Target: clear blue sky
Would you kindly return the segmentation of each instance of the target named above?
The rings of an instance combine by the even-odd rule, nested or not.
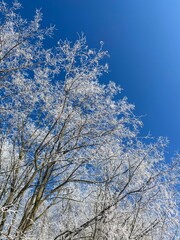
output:
[[[41,8],[44,15],[44,19],[43,24],[46,25],[51,23],[56,25],[57,30],[55,34],[55,39],[63,38],[67,38],[73,41],[77,38],[77,33],[85,32],[90,47],[97,48],[101,40],[105,42],[105,47],[109,52],[112,58],[108,59],[111,71],[107,79],[115,81],[123,87],[124,93],[128,98],[130,102],[136,105],[135,115],[143,115],[144,128],[143,133],[150,131],[153,136],[167,136],[170,141],[170,152],[180,149],[180,0],[20,0],[24,8],[22,11],[24,17],[29,18],[33,15],[35,8]]]

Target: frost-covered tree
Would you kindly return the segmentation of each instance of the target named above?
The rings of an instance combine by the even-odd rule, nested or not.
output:
[[[74,239],[117,240],[137,239],[150,240],[162,240],[179,239],[179,215],[177,189],[179,169],[178,156],[171,162],[167,163],[164,159],[164,149],[167,143],[166,139],[160,138],[155,142],[140,136],[139,131],[142,123],[133,113],[134,106],[128,103],[126,97],[118,100],[121,89],[112,82],[107,85],[100,84],[99,79],[103,73],[108,71],[108,66],[103,59],[107,54],[101,42],[99,50],[89,49],[84,36],[82,36],[73,44],[67,40],[58,42],[56,47],[46,49],[43,42],[45,37],[53,34],[53,26],[43,30],[40,26],[42,15],[38,10],[30,23],[18,15],[19,3],[15,2],[11,8],[1,0],[0,5],[1,14],[0,19],[0,239],[23,240],[33,239],[46,240]]]

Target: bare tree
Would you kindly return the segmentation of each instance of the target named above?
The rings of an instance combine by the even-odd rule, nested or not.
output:
[[[45,37],[52,34],[54,28],[41,29],[40,24],[42,16],[38,10],[33,20],[28,23],[17,12],[21,5],[16,1],[11,8],[6,3],[0,2],[1,15],[0,38],[0,184],[0,233],[1,239],[21,240],[36,239],[51,239],[55,240],[70,239],[115,239],[142,239],[147,240],[178,239],[179,215],[177,190],[179,166],[178,156],[169,164],[164,159],[164,149],[167,143],[166,139],[160,138],[155,142],[145,138],[140,138],[139,132],[142,122],[132,113],[134,106],[128,103],[126,98],[118,99],[121,89],[112,82],[107,85],[100,84],[98,80],[104,72],[108,72],[108,66],[103,60],[107,53],[103,48],[103,43],[100,44],[100,49],[96,51],[88,48],[85,37],[81,36],[73,45],[67,40],[58,42],[56,47],[49,49],[45,48],[43,42]]]

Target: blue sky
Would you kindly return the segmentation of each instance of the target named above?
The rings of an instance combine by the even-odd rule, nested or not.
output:
[[[153,136],[167,136],[170,141],[170,152],[180,149],[180,0],[35,0],[20,0],[23,5],[22,13],[25,18],[32,18],[35,8],[41,8],[44,16],[43,26],[51,23],[56,25],[55,39],[54,43],[61,38],[67,38],[73,41],[77,38],[77,34],[82,32],[86,35],[89,46],[97,49],[101,40],[105,43],[104,48],[108,50],[111,56],[108,60],[111,72],[102,81],[112,80],[121,85],[124,90],[123,92],[128,98],[130,102],[136,105],[135,115],[143,115],[144,128],[142,132],[144,135],[150,131]]]

